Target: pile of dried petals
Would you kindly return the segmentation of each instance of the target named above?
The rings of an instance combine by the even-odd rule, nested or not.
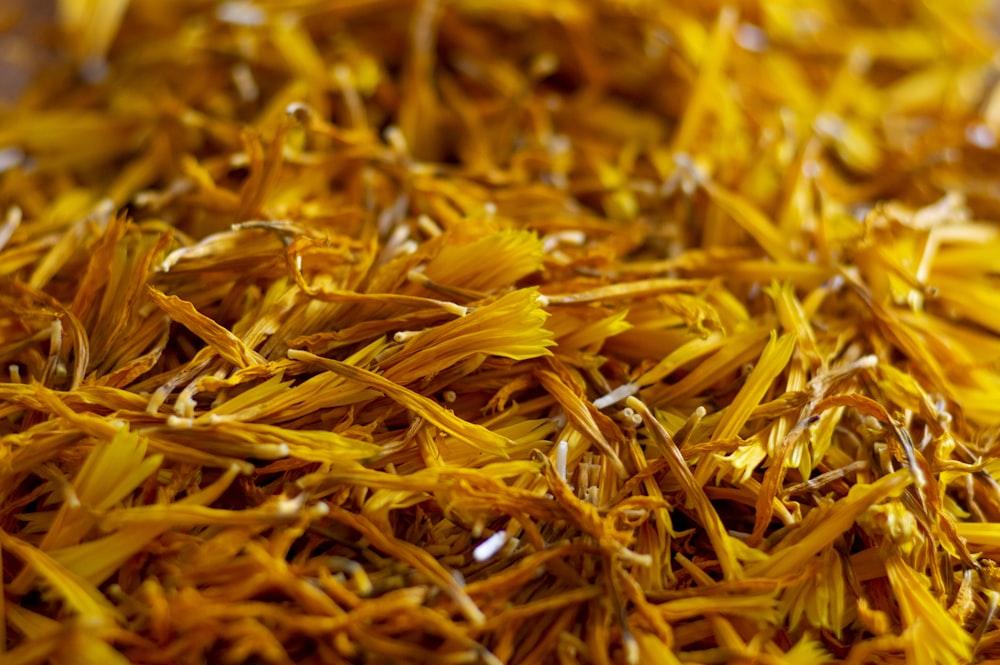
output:
[[[858,1],[464,0],[60,0],[43,70],[21,98],[0,110],[0,545],[2,569],[0,660],[5,664],[228,663],[956,663],[1000,657],[1000,224],[1000,77],[994,19],[977,1]]]

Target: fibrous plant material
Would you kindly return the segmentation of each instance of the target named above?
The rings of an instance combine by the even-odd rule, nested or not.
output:
[[[59,0],[52,30],[36,39],[43,67],[23,96],[0,109],[0,662],[11,665],[149,663],[959,663],[1000,659],[1000,230],[998,18],[981,2],[606,0],[254,0]]]

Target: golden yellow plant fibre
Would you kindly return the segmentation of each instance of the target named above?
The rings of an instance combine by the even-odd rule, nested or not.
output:
[[[393,663],[960,663],[1000,659],[1000,178],[1000,21],[991,2],[817,0],[503,0],[59,0],[50,30],[36,36],[39,74],[19,99],[0,106],[0,656],[2,664]],[[0,10],[0,30],[18,18]]]

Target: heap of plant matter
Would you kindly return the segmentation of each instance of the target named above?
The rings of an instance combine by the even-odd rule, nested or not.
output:
[[[957,662],[996,657],[1000,541],[997,440],[1000,422],[1000,183],[996,174],[1000,89],[989,19],[974,2],[690,1],[271,0],[63,0],[46,70],[18,103],[0,111],[0,535],[4,663],[674,663]]]

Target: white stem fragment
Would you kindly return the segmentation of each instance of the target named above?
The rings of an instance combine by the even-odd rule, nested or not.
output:
[[[67,484],[65,488],[65,493],[64,500],[69,507],[73,509],[78,509],[83,505],[72,485]]]
[[[594,406],[599,409],[603,409],[613,405],[618,402],[636,394],[640,387],[634,383],[626,383],[614,389],[605,395],[593,401]]]
[[[8,210],[4,221],[0,226],[0,251],[4,248],[20,224],[23,218],[23,214],[21,208],[17,206],[11,206]],[[2,163],[4,150],[0,150],[0,174],[4,171]]]
[[[286,106],[285,113],[302,123],[307,122],[314,114],[313,109],[303,102],[292,102]]]
[[[168,415],[166,422],[167,426],[173,428],[177,428],[190,429],[194,427],[194,422],[193,418],[174,415]]]
[[[243,61],[233,66],[231,73],[232,78],[238,93],[241,99],[246,102],[252,102],[258,100],[260,92],[250,67]]]
[[[25,153],[19,148],[11,146],[0,149],[0,173],[7,171],[22,165],[26,159]]]
[[[393,338],[394,342],[402,344],[412,338],[416,337],[420,335],[426,331],[399,331],[393,334]]]
[[[484,562],[490,559],[498,553],[506,543],[507,539],[507,534],[506,530],[499,530],[474,548],[473,553],[473,558],[478,562]]]
[[[557,445],[556,452],[555,468],[561,479],[565,482],[567,481],[567,468],[568,446],[568,441],[562,440]]]
[[[259,27],[265,23],[267,16],[263,9],[249,2],[231,1],[220,4],[216,9],[216,18],[223,22],[246,27]]]
[[[299,514],[305,504],[307,496],[305,492],[301,492],[296,497],[289,499],[283,499],[278,501],[276,505],[276,513],[283,516],[291,516]]]
[[[878,364],[878,356],[871,354],[862,357],[855,361],[851,366],[852,368],[861,369],[874,369]]]

